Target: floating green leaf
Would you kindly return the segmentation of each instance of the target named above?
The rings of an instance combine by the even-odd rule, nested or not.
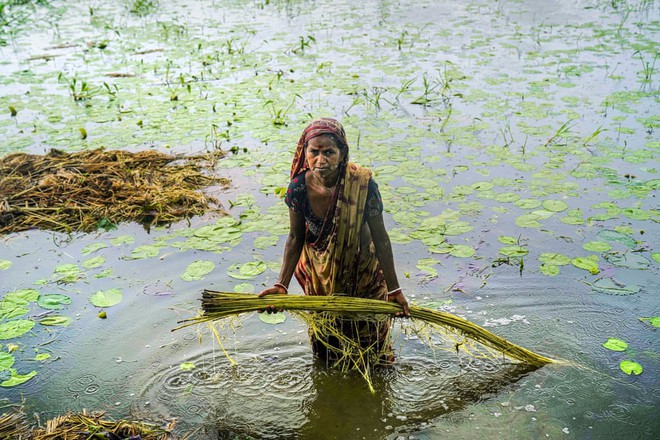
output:
[[[196,365],[192,362],[184,362],[180,364],[180,369],[183,371],[190,371],[196,368]]]
[[[597,241],[591,241],[593,242],[588,242],[583,245],[583,249],[593,252],[603,252],[608,251],[612,249],[612,247],[609,243]]]
[[[101,256],[97,256],[87,260],[82,263],[82,267],[86,269],[91,269],[96,268],[101,266],[106,262],[105,258]]]
[[[54,276],[59,282],[66,283],[73,283],[82,277],[81,269],[75,264],[64,264],[56,266]]]
[[[155,245],[143,245],[139,246],[132,250],[131,255],[128,259],[143,259],[155,257],[160,253],[160,247]]]
[[[636,208],[624,208],[621,212],[624,216],[634,220],[642,220],[642,221],[650,219],[650,214],[646,211]]]
[[[181,276],[182,280],[189,281],[201,280],[206,275],[211,272],[215,268],[215,264],[213,262],[205,260],[199,260],[195,261],[189,265],[186,270]]]
[[[267,265],[262,261],[254,261],[243,264],[238,263],[234,264],[227,269],[227,272],[230,277],[237,279],[251,279],[262,273],[267,269]]]
[[[11,387],[16,386],[22,384],[26,382],[36,375],[38,373],[35,371],[31,371],[30,373],[23,375],[19,374],[16,370],[12,369],[10,378],[0,383],[0,387]]]
[[[268,314],[270,313],[262,312],[264,313],[259,313],[259,319],[264,322],[268,324],[277,324],[282,323],[286,321],[286,316],[285,314],[281,312],[273,313]]]
[[[12,262],[9,260],[0,259],[0,270],[5,270],[9,269],[12,265]]]
[[[555,253],[543,253],[539,255],[538,260],[543,263],[552,265],[561,266],[569,264],[572,259],[567,256],[561,254]]]
[[[626,234],[613,230],[602,230],[597,235],[600,239],[611,242],[618,242],[624,244],[630,248],[634,248],[637,243],[635,239]]]
[[[63,309],[65,305],[71,304],[71,297],[61,294],[47,294],[45,295],[41,295],[38,299],[37,304],[41,307],[45,309],[52,310],[58,310]]]
[[[655,327],[660,327],[660,316],[654,316],[656,317],[646,318],[640,318],[640,320],[644,322],[648,322],[650,324]]]
[[[50,316],[43,318],[39,320],[39,324],[46,326],[67,326],[71,324],[72,318],[64,316],[54,315],[56,316]]]
[[[0,372],[7,370],[8,370],[14,365],[15,361],[15,360],[14,356],[9,353],[1,351],[0,352]]]
[[[632,252],[627,252],[623,253],[611,252],[604,255],[605,260],[614,265],[619,267],[623,267],[631,269],[642,270],[647,269],[650,265],[650,261],[643,256],[638,253]]]
[[[551,276],[555,276],[559,274],[561,269],[557,266],[549,264],[543,264],[540,266],[540,270],[544,275]]]
[[[109,289],[104,291],[99,291],[90,297],[90,301],[94,306],[99,307],[110,307],[115,305],[122,301],[122,292],[118,289]]]
[[[499,253],[505,256],[510,257],[520,257],[528,254],[528,249],[522,246],[516,246],[508,246],[502,247],[499,251]]]
[[[254,293],[255,289],[253,285],[249,283],[241,283],[234,286],[234,291],[240,293]]]
[[[498,239],[499,242],[503,244],[507,244],[512,245],[516,244],[518,241],[515,237],[507,236],[499,236]]]
[[[628,348],[628,344],[624,341],[620,339],[616,338],[609,338],[606,342],[602,344],[602,346],[610,350],[615,351],[624,351]]]
[[[655,261],[660,263],[660,252],[655,252],[651,254],[652,259]]]
[[[629,375],[639,375],[643,373],[643,367],[639,363],[629,360],[624,360],[620,362],[620,369],[625,373]]]
[[[135,238],[133,236],[127,235],[123,235],[116,237],[117,238],[110,239],[110,243],[114,246],[118,246],[132,244],[135,242]]]
[[[613,295],[630,295],[638,293],[641,289],[641,287],[636,285],[623,285],[617,282],[610,278],[604,278],[599,280],[598,280],[591,285],[592,289],[597,292],[602,293]]]
[[[268,235],[270,236],[265,236],[256,238],[254,241],[254,247],[258,249],[265,249],[269,247],[277,245],[278,241],[279,241],[279,237],[275,235]]]
[[[34,326],[35,322],[31,320],[11,320],[0,324],[0,340],[5,340],[15,338],[21,336],[31,330]]]
[[[518,207],[522,209],[535,209],[541,206],[541,201],[536,199],[521,199],[514,202],[514,206]]]
[[[36,355],[34,360],[40,362],[44,361],[52,357],[51,354],[47,353],[41,353]]]
[[[588,271],[592,274],[596,274],[600,272],[597,257],[596,256],[592,256],[586,257],[582,257],[572,258],[571,263],[576,267]],[[597,258],[592,258],[592,257],[596,257]]]
[[[466,222],[460,221],[449,223],[446,227],[441,233],[447,236],[456,236],[473,230],[473,226]]]
[[[469,246],[465,245],[451,245],[450,249],[449,254],[455,257],[462,258],[467,258],[472,257],[476,253],[475,249]]]
[[[547,211],[556,212],[560,212],[565,211],[568,207],[568,205],[564,202],[560,200],[545,200],[542,204],[543,208],[547,210]]]
[[[88,255],[99,250],[107,247],[108,246],[106,243],[102,242],[97,242],[99,243],[93,243],[86,246],[82,249],[81,254],[84,255]]]

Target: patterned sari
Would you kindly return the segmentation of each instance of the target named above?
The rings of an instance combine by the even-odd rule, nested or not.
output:
[[[342,295],[387,300],[387,286],[368,231],[368,224],[363,220],[371,172],[367,169],[347,161],[348,147],[343,129],[336,120],[323,119],[312,122],[303,133],[292,169],[292,173],[300,173],[306,165],[300,161],[300,156],[304,157],[304,145],[315,135],[330,133],[336,136],[346,149],[345,160],[340,167],[340,177],[323,222],[321,233],[313,242],[306,240],[294,274],[307,295]],[[346,358],[345,345],[354,343],[376,355],[376,359],[391,360],[389,344],[389,320],[357,320],[353,318],[332,317],[333,328],[329,335],[309,330],[314,352],[324,360],[336,362]]]

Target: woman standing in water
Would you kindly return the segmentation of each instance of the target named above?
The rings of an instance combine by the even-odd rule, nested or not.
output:
[[[408,302],[398,282],[390,241],[382,218],[383,203],[377,185],[372,178],[369,170],[348,161],[349,148],[344,129],[336,119],[322,118],[313,121],[305,128],[298,142],[291,169],[291,180],[284,201],[289,206],[290,231],[286,241],[281,272],[275,285],[261,292],[260,296],[271,294],[286,294],[291,279],[294,274],[306,295],[344,295],[398,302],[404,310],[397,316],[409,316]],[[389,339],[389,321],[358,321],[338,318],[335,323],[339,334],[358,341],[361,347],[377,350],[383,360],[392,360]],[[341,339],[334,335],[311,335],[314,354],[327,361],[336,361],[342,357]]]

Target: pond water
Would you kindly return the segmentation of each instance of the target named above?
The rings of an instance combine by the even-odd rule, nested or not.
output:
[[[331,2],[318,0],[184,1],[129,0],[65,2],[55,0],[6,8],[12,24],[0,30],[0,154],[98,148],[194,153],[219,149],[228,152],[214,171],[233,180],[229,188],[208,188],[227,207],[228,217],[207,216],[148,230],[129,222],[112,231],[71,235],[36,230],[5,235],[0,248],[0,293],[5,308],[11,298],[24,298],[21,311],[0,317],[2,331],[17,320],[38,322],[25,334],[0,340],[0,378],[7,387],[0,388],[3,407],[20,403],[42,421],[71,410],[96,409],[116,418],[177,419],[177,433],[199,438],[567,438],[655,438],[659,437],[658,338],[660,248],[658,185],[659,76],[656,65],[660,11],[655,0],[577,1],[392,1]],[[172,333],[178,321],[195,316],[203,288],[257,292],[276,281],[288,222],[286,208],[275,192],[286,185],[292,150],[306,121],[319,116],[339,117],[347,128],[352,160],[373,169],[383,197],[401,285],[413,302],[458,314],[520,345],[564,362],[530,371],[518,366],[484,364],[464,356],[433,352],[417,339],[399,337],[397,365],[374,376],[374,394],[360,376],[326,369],[312,358],[305,327],[291,316],[275,326],[252,314],[222,333],[234,367],[208,332],[190,327]],[[100,290],[120,299],[101,320],[90,298]],[[57,310],[41,308],[38,298],[53,293],[71,298]],[[190,274],[198,261],[212,262],[210,273]],[[643,368],[641,374],[626,374],[625,365]]]

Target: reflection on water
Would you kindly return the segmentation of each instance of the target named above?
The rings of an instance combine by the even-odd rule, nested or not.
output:
[[[233,350],[232,357],[239,364],[233,367],[222,354],[206,347],[197,355],[187,360],[197,367],[190,372],[174,366],[157,371],[144,386],[138,400],[149,403],[134,409],[157,419],[178,418],[181,430],[196,430],[196,437],[230,439],[243,435],[258,438],[291,438],[316,439],[321,431],[331,438],[382,438],[399,433],[411,432],[428,426],[437,418],[487,400],[512,387],[534,369],[528,366],[465,358],[442,352],[434,356],[414,355],[414,351],[424,351],[419,341],[410,340],[402,350],[412,352],[402,357],[394,366],[376,371],[373,377],[375,393],[371,393],[364,379],[357,373],[346,374],[327,368],[319,361],[312,358],[308,344],[282,342],[278,347],[256,354]],[[92,378],[80,378],[79,382],[88,381]]]

